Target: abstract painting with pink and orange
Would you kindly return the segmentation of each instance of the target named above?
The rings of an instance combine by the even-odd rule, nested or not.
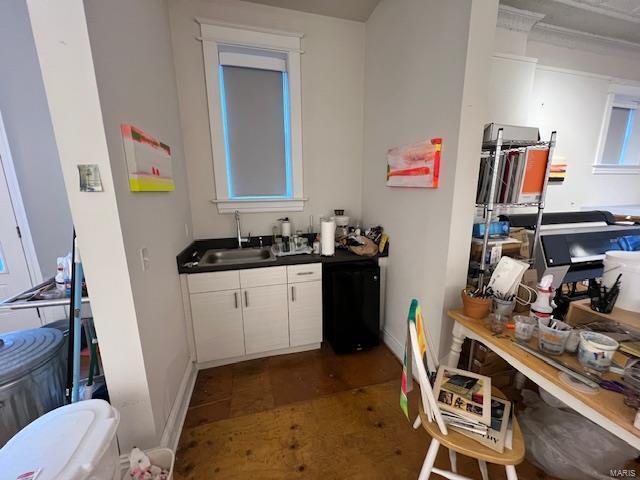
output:
[[[175,187],[172,168],[171,150],[169,146],[131,124],[122,124],[121,129],[129,178],[130,191],[139,192],[173,191]]]
[[[387,186],[398,187],[431,188],[437,188],[439,179],[440,157],[442,145],[442,138],[434,138],[429,141],[421,141],[410,145],[392,148],[388,151],[387,158],[388,162],[387,169]]]

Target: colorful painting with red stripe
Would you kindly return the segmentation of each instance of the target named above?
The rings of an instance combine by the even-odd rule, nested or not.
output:
[[[435,138],[428,141],[422,141],[410,145],[394,148],[389,150],[387,156],[388,161],[387,170],[387,186],[398,187],[431,188],[438,188],[440,161],[440,154],[442,146],[442,138]]]

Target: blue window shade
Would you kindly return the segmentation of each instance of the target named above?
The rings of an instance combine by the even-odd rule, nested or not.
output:
[[[287,72],[224,65],[220,67],[220,83],[229,198],[242,199],[292,198],[292,180],[290,146],[289,92]]]

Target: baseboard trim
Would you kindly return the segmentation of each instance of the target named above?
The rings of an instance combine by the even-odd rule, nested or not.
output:
[[[168,448],[174,451],[176,451],[187,413],[197,376],[197,368],[190,360],[185,371],[176,398],[172,407],[160,440],[160,447]],[[129,467],[129,452],[120,454],[120,461],[121,477],[125,474]]]
[[[209,361],[200,363],[196,363],[196,368],[199,370],[210,368],[256,359],[280,355],[303,352],[306,351],[315,350],[321,348],[321,343],[315,343],[296,347],[290,347],[282,349],[241,356]]]
[[[195,384],[197,375],[197,369],[193,363],[189,362],[184,374],[180,387],[161,437],[160,446],[171,449],[175,452],[177,448],[191,398]]]
[[[399,360],[402,363],[404,359],[404,353],[405,345],[398,340],[385,329],[383,332],[383,341],[392,352]]]

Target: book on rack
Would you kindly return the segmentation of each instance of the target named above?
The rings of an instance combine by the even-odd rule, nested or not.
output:
[[[518,203],[540,202],[542,196],[547,168],[549,149],[545,147],[527,147],[525,155],[525,166],[523,174],[522,182],[520,186],[520,193],[518,197]]]
[[[544,184],[547,166],[549,147],[539,146],[530,147],[513,149],[501,152],[497,165],[497,171],[496,186],[493,199],[493,203],[532,203],[540,201]],[[489,155],[481,158],[477,190],[476,203],[481,204],[489,203],[493,171],[493,157]]]
[[[504,452],[506,440],[509,430],[512,426],[510,420],[511,420],[512,406],[510,401],[496,397],[492,397],[491,402],[491,424],[483,431],[475,429],[471,429],[466,426],[462,426],[452,423],[448,424],[452,429],[500,453]]]
[[[456,420],[461,426],[483,430],[491,424],[491,379],[486,376],[467,371],[440,365],[434,385],[434,396],[440,410],[450,423]]]

